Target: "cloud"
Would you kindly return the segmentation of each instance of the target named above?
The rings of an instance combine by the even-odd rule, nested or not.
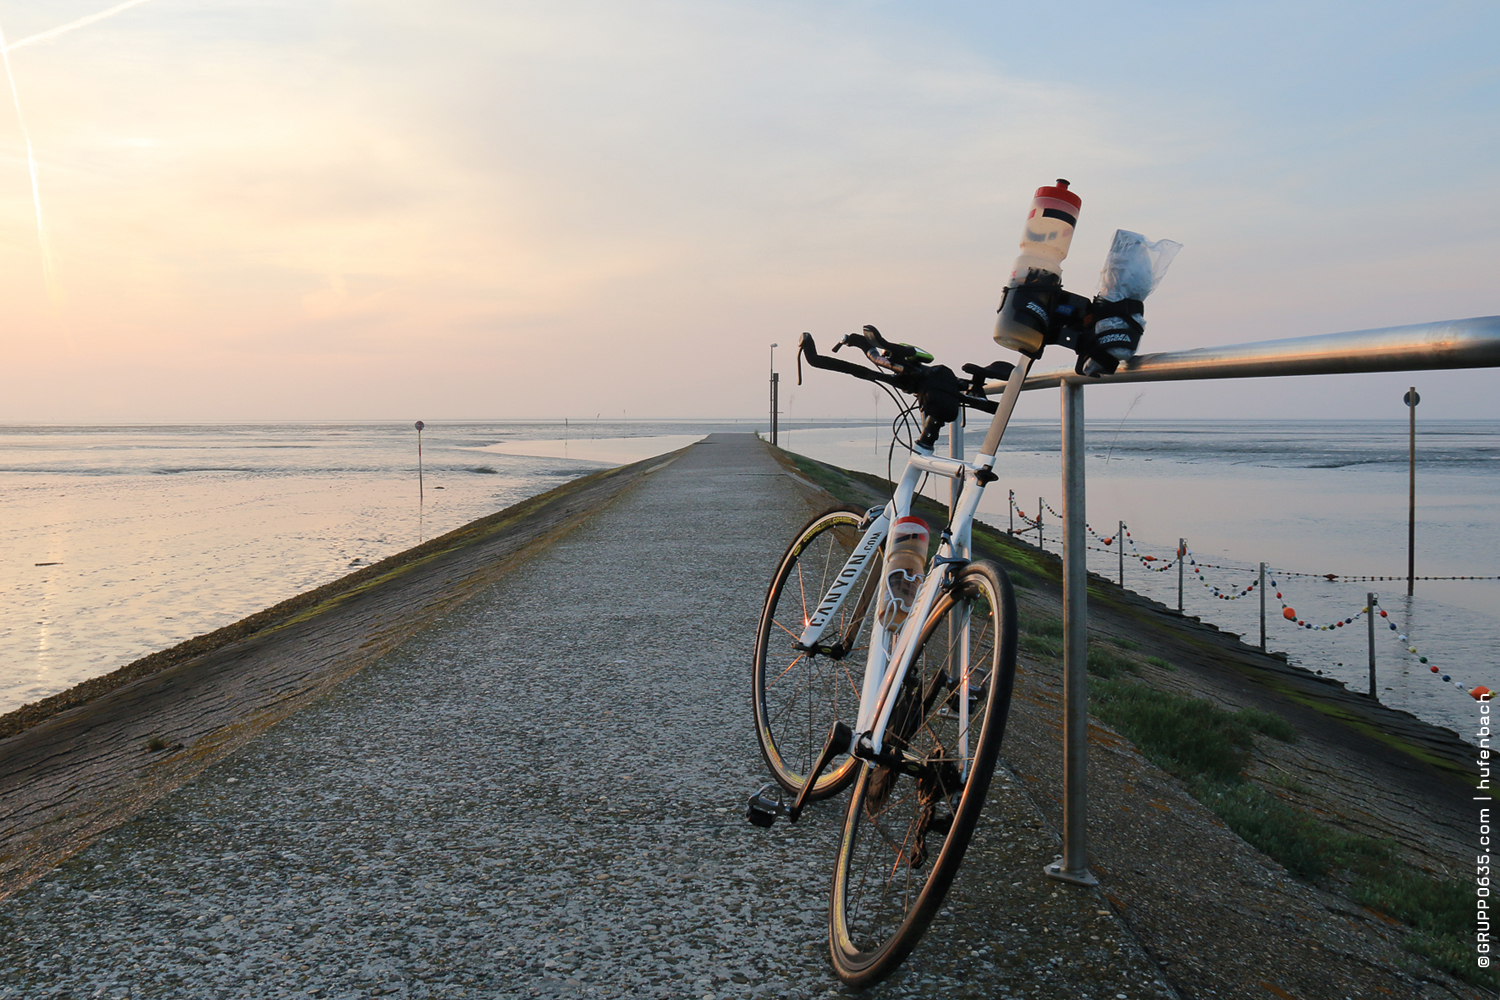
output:
[[[81,413],[107,380],[135,379],[140,391],[110,396],[121,417],[155,412],[181,419],[380,416],[393,401],[429,391],[426,413],[550,414],[585,397],[600,409],[647,399],[671,413],[758,413],[763,344],[809,329],[828,339],[870,321],[956,361],[993,359],[988,327],[1032,188],[1067,175],[1086,201],[1066,277],[1084,291],[1116,226],[1187,244],[1151,307],[1151,342],[1165,348],[1379,324],[1369,318],[1485,311],[1496,238],[1481,224],[1497,196],[1470,183],[1441,256],[1420,240],[1444,197],[1422,172],[1439,158],[1470,178],[1495,140],[1466,133],[1422,155],[1400,136],[1436,141],[1444,121],[1426,122],[1410,103],[1375,106],[1345,82],[1336,114],[1283,97],[1311,85],[1308,51],[1240,13],[1135,21],[1109,7],[1089,8],[1070,29],[1067,52],[1031,44],[1048,19],[1020,8],[654,2],[320,3],[149,4],[15,54],[59,263],[70,293],[66,316],[49,317],[41,287],[22,141],[0,123],[0,301],[6,302],[9,405]],[[1453,121],[1482,111],[1495,82],[1481,73],[1458,86]],[[171,385],[209,379],[217,389],[172,411]],[[36,373],[63,363],[71,376],[41,392]],[[831,410],[858,396],[857,388],[829,387]],[[1414,91],[1447,78],[1429,65]],[[1440,305],[1413,290],[1444,287]]]

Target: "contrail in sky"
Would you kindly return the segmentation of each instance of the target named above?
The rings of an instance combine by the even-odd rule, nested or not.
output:
[[[126,0],[113,7],[22,39],[12,44],[7,44],[0,28],[0,57],[3,61],[21,133],[25,142],[37,223],[38,236],[43,262],[44,276],[48,294],[54,303],[61,302],[61,293],[57,281],[53,259],[45,228],[39,190],[37,165],[33,147],[21,108],[9,57],[11,50],[55,38],[79,28],[92,24],[149,0]]]
[[[39,243],[41,251],[45,282],[49,296],[54,303],[59,303],[61,298],[54,267],[53,260],[44,225],[39,190],[37,165],[30,136],[23,117],[9,57],[9,47],[5,46],[3,28],[0,28],[0,56],[3,60],[6,75],[8,80],[21,133],[25,142],[35,208]]]
[[[103,11],[80,18],[55,28],[24,38],[4,47],[5,52],[36,43],[49,40],[77,29],[110,17],[129,8],[148,2],[148,0],[125,0],[125,1]]]

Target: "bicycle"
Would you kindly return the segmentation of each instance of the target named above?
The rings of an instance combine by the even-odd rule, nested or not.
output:
[[[841,506],[813,517],[787,548],[769,587],[755,645],[752,700],[758,743],[775,780],[752,795],[746,818],[763,827],[783,816],[795,822],[808,803],[852,787],[835,864],[829,919],[830,956],[837,975],[852,986],[870,986],[892,973],[914,949],[942,905],[979,819],[1003,738],[1015,675],[1017,636],[1015,597],[1005,570],[990,560],[972,558],[972,523],[985,487],[995,479],[995,455],[1034,357],[1023,353],[1021,363],[963,364],[964,380],[914,346],[889,342],[872,326],[839,342],[863,351],[874,369],[819,354],[811,334],[802,334],[798,355],[798,382],[804,358],[811,366],[885,384],[915,396],[923,424],[890,501],[867,510]],[[883,570],[892,553],[892,527],[911,514],[913,497],[926,474],[960,480],[962,488],[910,607],[895,597]],[[972,463],[932,453],[943,426],[956,420],[964,406],[993,414],[988,432]],[[1045,342],[1078,346],[1076,324],[1087,322],[1087,300],[1062,293]],[[991,379],[1005,383],[997,401],[985,395]]]

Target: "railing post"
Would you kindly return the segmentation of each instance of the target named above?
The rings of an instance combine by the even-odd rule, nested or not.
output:
[[[1185,538],[1180,538],[1177,553],[1177,562],[1179,571],[1178,604],[1177,609],[1180,615],[1184,610],[1184,559],[1186,550],[1185,543]]]
[[[1014,537],[1015,533],[1014,524],[1014,512],[1015,508],[1014,493],[1013,488],[1009,493],[1008,526],[1008,535]]]
[[[1063,494],[1063,625],[1064,629],[1063,672],[1064,691],[1063,858],[1045,867],[1047,876],[1079,884],[1096,885],[1097,881],[1088,871],[1086,823],[1087,725],[1087,591],[1084,426],[1083,386],[1065,381],[1061,387]]]
[[[1045,552],[1043,527],[1042,526],[1043,521],[1044,501],[1042,497],[1038,497],[1037,514],[1038,548]]]
[[[1258,584],[1260,600],[1260,649],[1264,653],[1267,649],[1266,626],[1266,594],[1265,590],[1266,566],[1265,562],[1259,562],[1259,579]]]
[[[1378,700],[1376,668],[1375,627],[1376,613],[1375,609],[1376,593],[1367,593],[1366,615],[1367,619],[1369,672],[1369,693],[1371,698]]]

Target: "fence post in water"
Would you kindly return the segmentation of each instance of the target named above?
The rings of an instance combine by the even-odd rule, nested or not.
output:
[[[1185,538],[1180,538],[1177,553],[1177,562],[1179,571],[1178,604],[1177,610],[1179,614],[1183,613],[1184,607],[1183,599],[1184,597],[1184,559],[1186,550],[1185,543]]]
[[[423,469],[421,434],[425,425],[423,421],[417,420],[414,425],[417,432],[417,437],[419,464],[419,504],[423,502],[424,498]]]
[[[1260,600],[1260,648],[1262,652],[1266,652],[1266,616],[1265,573],[1266,566],[1265,562],[1260,562],[1258,584]]]
[[[1125,562],[1123,548],[1124,550],[1124,534],[1125,528],[1123,520],[1119,521],[1115,540],[1118,547],[1119,584],[1123,590],[1124,584],[1124,572]]]
[[[1014,522],[1014,512],[1015,508],[1014,493],[1013,488],[1009,493],[1008,528],[1008,535],[1013,537],[1015,535]]]
[[[1062,450],[1064,521],[1062,567],[1063,571],[1064,775],[1063,858],[1044,867],[1047,876],[1077,884],[1096,885],[1097,881],[1088,871],[1086,820],[1087,690],[1086,667],[1087,645],[1087,584],[1083,386],[1065,380],[1062,386]]]
[[[1044,501],[1042,497],[1038,497],[1037,516],[1038,547],[1044,551],[1045,550],[1043,529],[1042,525],[1044,508]]]
[[[1375,605],[1377,595],[1372,592],[1367,594],[1366,616],[1368,620],[1369,694],[1372,699],[1378,699],[1376,670],[1375,625],[1376,612]]]

